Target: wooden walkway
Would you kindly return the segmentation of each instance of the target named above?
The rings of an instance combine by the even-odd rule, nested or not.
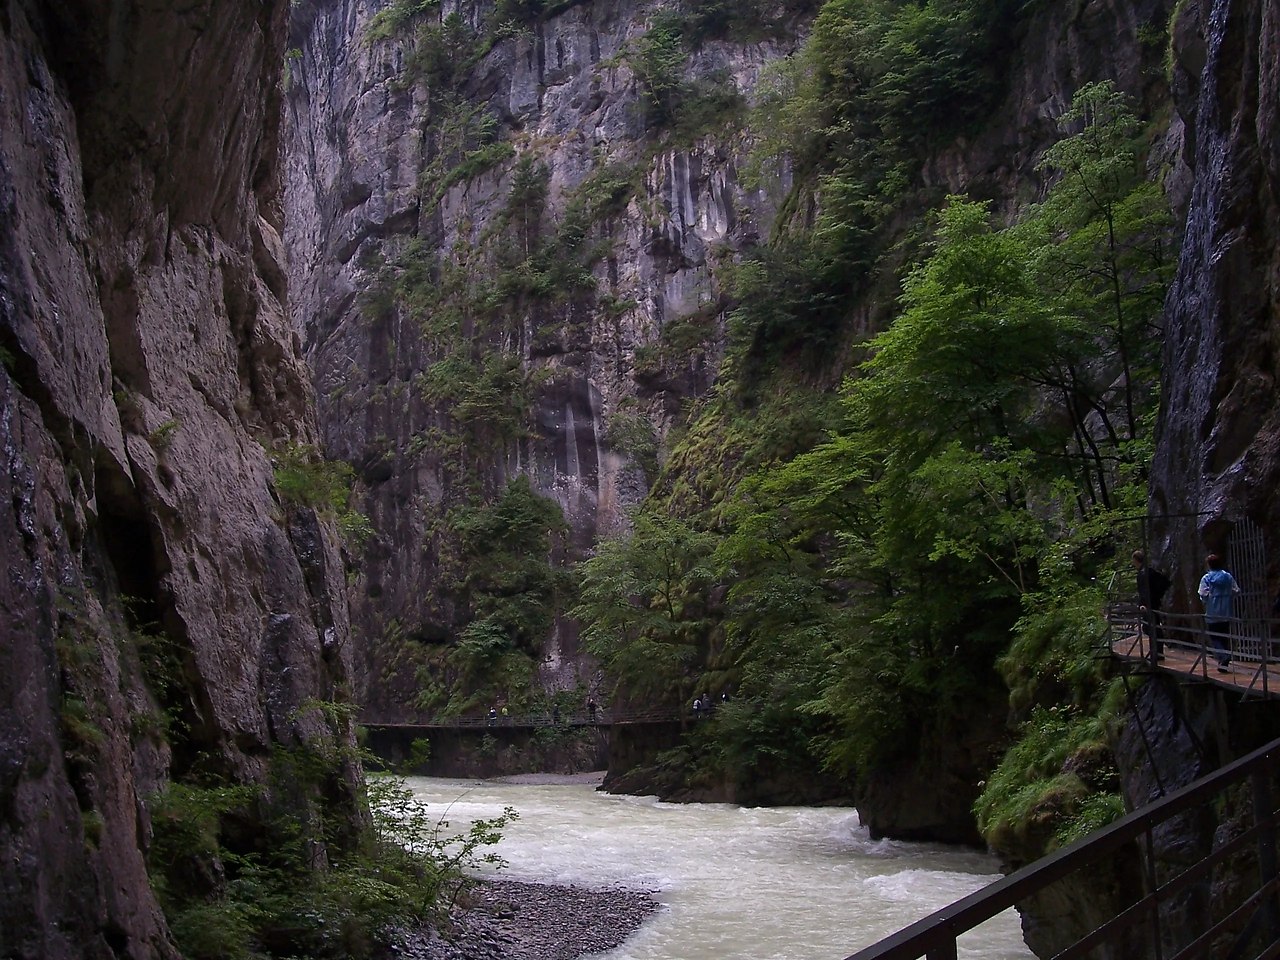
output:
[[[1259,655],[1234,653],[1225,673],[1219,671],[1215,650],[1208,646],[1206,637],[1198,644],[1188,641],[1166,639],[1162,641],[1162,657],[1155,662],[1156,669],[1187,681],[1206,682],[1234,690],[1246,695],[1273,698],[1280,697],[1280,662],[1265,661]],[[1114,621],[1110,654],[1126,662],[1151,664],[1149,641],[1143,633],[1130,630],[1116,630]]]

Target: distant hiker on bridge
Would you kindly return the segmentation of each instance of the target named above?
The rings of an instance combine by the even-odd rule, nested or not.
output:
[[[1164,659],[1160,638],[1159,613],[1163,599],[1171,584],[1170,579],[1160,570],[1147,564],[1144,550],[1139,549],[1132,552],[1132,559],[1136,572],[1136,582],[1140,608],[1146,633],[1154,653],[1157,659]]]
[[[591,724],[595,724],[597,721],[597,713],[598,707],[594,698],[588,698],[587,707]]]
[[[488,726],[492,727],[496,725],[498,714],[496,707],[491,707],[488,713]]]
[[[692,706],[695,719],[700,719],[703,706],[702,701],[700,697],[696,697],[693,702]]]
[[[1229,638],[1230,622],[1232,618],[1234,594],[1239,593],[1241,589],[1230,573],[1223,568],[1223,562],[1217,554],[1211,554],[1205,559],[1208,570],[1200,581],[1198,593],[1204,605],[1205,628],[1218,654],[1218,672],[1229,672],[1230,655]]]

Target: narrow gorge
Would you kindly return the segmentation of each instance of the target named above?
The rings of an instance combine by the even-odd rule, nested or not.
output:
[[[589,698],[611,708],[665,712],[679,734],[615,757],[611,788],[689,801],[854,804],[872,835],[986,846],[1017,867],[1277,736],[1275,705],[1153,679],[1126,690],[1097,654],[1107,582],[1129,581],[1128,551],[1140,545],[1173,579],[1169,610],[1197,615],[1201,562],[1247,521],[1272,548],[1255,590],[1280,596],[1276,363],[1280,272],[1280,4],[1275,0],[741,0],[194,0],[12,0],[0,9],[0,558],[0,957],[367,956],[375,943],[351,897],[386,880],[361,766],[357,725],[581,710]],[[1103,884],[1025,906],[1027,942],[1042,955],[1104,918],[1117,893]],[[510,772],[590,755],[570,731],[510,760]],[[1156,849],[1162,863],[1233,828],[1228,810]],[[693,698],[715,707],[714,721],[693,723]]]

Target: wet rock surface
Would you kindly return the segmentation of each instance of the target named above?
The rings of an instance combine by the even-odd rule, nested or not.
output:
[[[350,668],[343,564],[332,531],[312,518],[287,517],[274,489],[270,452],[277,443],[315,440],[309,376],[285,310],[278,166],[279,89],[288,5],[278,0],[206,0],[185,4],[17,1],[0,13],[0,628],[0,956],[60,960],[160,960],[178,956],[148,878],[146,855],[153,840],[149,800],[198,762],[235,783],[261,783],[272,748],[329,741],[326,722],[301,705],[340,697]]]
[[[467,903],[455,908],[443,930],[406,931],[400,941],[385,953],[384,960],[567,960],[607,951],[626,941],[659,907],[648,893],[617,889],[594,890],[571,886],[531,884],[517,881],[502,880],[483,883],[467,893]]]
[[[1276,330],[1280,307],[1280,246],[1275,235],[1280,206],[1280,4],[1274,0],[1199,0],[1181,5],[1174,32],[1175,104],[1189,131],[1184,154],[1194,177],[1178,271],[1166,305],[1163,401],[1157,436],[1161,439],[1151,467],[1151,513],[1155,517],[1147,552],[1174,573],[1168,606],[1177,613],[1201,611],[1195,591],[1205,552],[1227,553],[1234,523],[1245,517],[1260,527],[1273,547],[1266,579],[1268,600],[1278,579],[1274,545],[1280,529],[1280,500],[1274,493],[1280,478],[1280,393],[1275,388]]]

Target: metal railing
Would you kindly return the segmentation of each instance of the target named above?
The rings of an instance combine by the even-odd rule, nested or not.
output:
[[[1054,960],[1107,956],[1136,960],[1191,960],[1202,957],[1259,960],[1280,957],[1280,885],[1277,880],[1277,812],[1274,797],[1275,778],[1280,768],[1279,739],[1241,759],[992,884],[847,958],[851,960],[957,960],[959,937],[985,921],[1069,879],[1081,879],[1100,863],[1112,863],[1117,854],[1136,848],[1142,854],[1144,882],[1114,916],[1054,955]],[[1169,821],[1198,813],[1211,815],[1220,828],[1201,832],[1213,837],[1211,848],[1192,858],[1183,842],[1176,858],[1163,856]],[[1231,830],[1222,830],[1219,809],[1239,811]],[[1247,784],[1251,791],[1246,795],[1237,788]]]
[[[500,713],[496,717],[480,716],[460,716],[434,717],[415,722],[385,722],[366,718],[361,720],[362,726],[386,729],[465,729],[495,727],[527,728],[565,726],[610,726],[623,724],[672,722],[682,719],[682,714],[673,708],[617,710],[600,707],[593,713],[588,710],[566,711],[560,714],[546,711],[504,715]],[[685,712],[684,717],[695,716],[690,712]]]
[[[1128,659],[1144,660],[1161,669],[1195,674],[1206,680],[1221,679],[1221,674],[1242,671],[1250,679],[1245,689],[1267,696],[1280,695],[1276,677],[1271,676],[1271,667],[1280,667],[1280,621],[1256,615],[1231,619],[1227,631],[1206,629],[1202,614],[1183,614],[1161,611],[1155,615],[1155,640],[1152,644],[1151,615],[1129,600],[1109,603],[1106,612],[1109,628],[1106,640],[1111,652]],[[1218,668],[1224,660],[1228,663],[1225,669]]]

